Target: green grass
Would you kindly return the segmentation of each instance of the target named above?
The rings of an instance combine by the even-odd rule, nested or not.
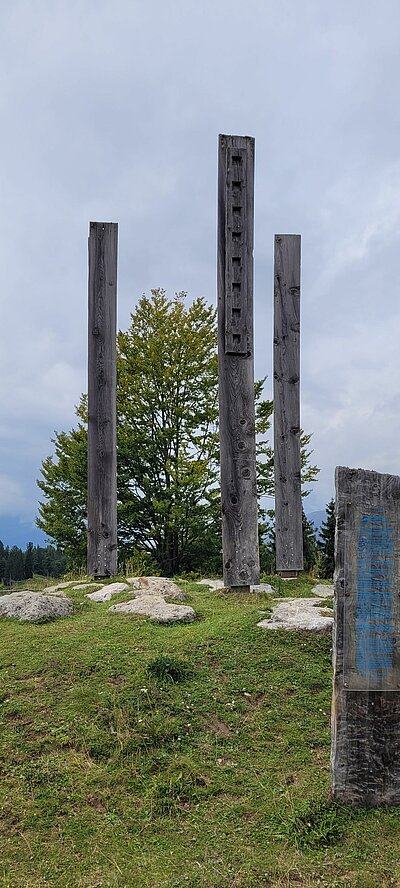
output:
[[[273,886],[333,886],[365,888],[400,885],[400,810],[356,811],[332,804],[329,799],[331,639],[310,634],[261,631],[255,627],[262,611],[268,611],[272,603],[268,595],[247,596],[210,591],[185,580],[187,599],[200,616],[194,624],[158,626],[143,618],[111,615],[106,604],[93,604],[80,592],[71,593],[77,607],[73,617],[38,626],[1,621],[0,670],[0,887],[5,888],[185,888],[269,888]],[[304,579],[280,584],[280,595],[309,595],[312,582]]]

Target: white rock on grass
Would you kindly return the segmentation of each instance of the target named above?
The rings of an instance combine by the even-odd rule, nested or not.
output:
[[[317,596],[321,598],[333,598],[334,594],[334,585],[316,584],[312,589],[312,594]]]
[[[98,583],[94,582],[88,582],[80,584],[72,586],[74,590],[81,590],[91,588],[102,588],[105,584],[101,582]]]
[[[0,597],[0,617],[17,619],[21,621],[37,622],[50,620],[71,615],[73,612],[73,603],[67,598],[63,596],[48,595],[27,590],[23,590],[6,595]]]
[[[67,588],[70,586],[72,586],[74,581],[71,581],[67,582],[63,582],[59,584],[47,587],[43,590],[44,595],[45,594],[52,594],[59,591]]]
[[[122,593],[127,591],[131,592],[132,591],[129,585],[121,582],[117,582],[104,586],[98,590],[87,594],[86,598],[87,597],[93,601],[98,602],[108,601],[114,596]]]
[[[167,603],[161,596],[157,597],[155,594],[147,595],[143,594],[131,601],[114,605],[109,608],[110,612],[118,614],[137,614],[150,617],[151,621],[155,621],[161,623],[184,622],[193,622],[196,616],[195,612],[191,607],[187,606]]]
[[[200,585],[207,585],[213,591],[214,591],[225,588],[225,584],[224,584],[223,580],[217,579],[216,580],[207,578],[198,581]]]
[[[296,599],[285,598],[278,601],[274,607],[270,618],[261,621],[256,625],[260,628],[276,630],[277,629],[304,631],[310,631],[322,634],[328,634],[332,631],[333,619],[333,612],[326,605],[323,599],[318,599],[294,598]],[[321,609],[329,610],[330,614],[321,613]]]
[[[142,576],[127,578],[127,582],[131,585],[132,590],[136,596],[149,596],[153,595],[157,597],[168,598],[174,600],[183,601],[185,596],[181,589],[171,579],[163,577],[153,577]]]
[[[224,582],[219,579],[215,580],[209,579],[203,579],[199,581],[199,585],[208,585],[213,592],[220,589],[226,588]],[[249,586],[252,593],[265,593],[274,595],[275,591],[271,585],[263,583],[258,584]]]

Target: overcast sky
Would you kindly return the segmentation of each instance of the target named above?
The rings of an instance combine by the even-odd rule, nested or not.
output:
[[[4,0],[0,3],[1,197],[0,495],[0,515],[34,521],[39,493],[36,484],[42,459],[50,452],[53,431],[71,428],[81,391],[86,391],[87,239],[89,220],[119,222],[119,327],[126,328],[138,296],[160,285],[171,294],[180,289],[215,303],[217,133],[252,135],[256,140],[255,286],[256,376],[269,375],[267,394],[271,394],[272,358],[272,250],[274,233],[302,234],[302,427],[313,434],[314,459],[322,472],[308,504],[317,510],[333,495],[333,473],[336,464],[400,473],[400,356],[399,254],[400,250],[400,5],[398,0],[240,0]]]

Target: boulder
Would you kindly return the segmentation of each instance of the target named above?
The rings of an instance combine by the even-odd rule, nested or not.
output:
[[[49,594],[56,593],[73,585],[73,581],[69,581],[67,582],[63,582],[59,584],[47,587],[44,590],[44,594]]]
[[[334,585],[316,584],[312,589],[312,594],[317,596],[320,598],[333,598],[334,594]]]
[[[87,594],[87,597],[93,601],[99,602],[108,601],[114,596],[122,593],[128,591],[132,591],[130,587],[127,583],[118,582],[103,586],[96,591]]]
[[[213,591],[219,590],[220,589],[225,588],[225,586],[223,580],[217,579],[210,579],[206,578],[198,581],[200,585],[207,585]]]
[[[183,601],[186,597],[181,590],[171,579],[162,577],[153,577],[141,576],[127,578],[127,581],[130,585],[135,596],[153,596],[167,598],[174,600]]]
[[[199,585],[208,585],[213,592],[220,589],[226,588],[223,580],[217,579],[216,580],[210,579],[203,579],[199,581]],[[269,584],[262,583],[250,586],[250,591],[256,593],[265,593],[274,595],[275,591]]]
[[[310,631],[322,634],[331,634],[333,623],[333,611],[327,607],[323,599],[311,598],[313,599],[299,598],[286,598],[279,600],[274,606],[272,614],[270,618],[260,621],[257,626],[264,629],[281,629],[303,631]],[[322,608],[326,613],[321,613]],[[325,611],[329,611],[328,615]]]
[[[95,583],[97,582],[88,582],[80,584],[72,586],[74,590],[81,590],[89,588],[102,588],[105,584],[101,582]]]
[[[61,617],[70,616],[73,612],[73,603],[67,598],[63,596],[56,597],[54,594],[48,595],[27,590],[23,590],[6,595],[0,596],[0,617],[18,619],[19,621],[40,622],[44,622]]]
[[[141,594],[138,597],[131,601],[114,605],[109,608],[110,612],[118,614],[137,614],[150,617],[151,620],[160,623],[185,622],[193,622],[196,615],[194,610],[188,606],[167,603],[161,596]]]

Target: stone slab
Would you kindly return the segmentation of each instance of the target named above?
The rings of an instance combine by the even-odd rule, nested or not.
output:
[[[43,591],[44,594],[50,594],[67,588],[73,585],[74,581],[69,581],[67,582],[62,582],[62,583],[51,586],[46,587]]]
[[[114,596],[126,592],[132,592],[131,587],[126,583],[118,582],[103,586],[96,591],[87,594],[87,596],[91,601],[100,602],[109,601]]]
[[[143,594],[131,601],[114,605],[109,608],[110,612],[117,614],[137,614],[150,617],[151,620],[161,623],[184,622],[193,622],[196,616],[195,611],[189,606],[167,603],[161,596],[147,595]]]
[[[333,598],[334,592],[334,586],[332,585],[318,584],[313,587],[311,591],[313,595],[315,595],[320,598]]]
[[[224,584],[223,580],[217,579],[210,579],[206,578],[206,579],[199,580],[199,585],[205,585],[209,587],[212,591],[214,591],[225,588],[225,584]]]
[[[300,598],[286,599],[279,599],[274,606],[272,614],[270,618],[260,621],[257,625],[259,628],[275,630],[280,629],[300,631],[310,631],[322,634],[329,634],[332,632],[333,620],[333,611],[327,607],[323,599],[311,598],[313,599]],[[329,610],[329,615],[320,612]]]
[[[174,581],[169,578],[161,577],[153,577],[142,576],[138,577],[131,577],[127,578],[127,582],[136,596],[147,595],[145,596],[155,595],[156,597],[169,598],[173,600],[183,601],[186,598],[184,594]]]
[[[198,581],[200,585],[207,585],[213,591],[225,588],[224,582],[219,579],[207,579],[209,578]],[[256,593],[265,593],[274,595],[275,591],[271,585],[263,583],[258,584],[250,586],[250,591]]]
[[[29,590],[23,590],[6,595],[0,597],[0,617],[16,619],[20,621],[37,622],[51,620],[61,617],[70,616],[73,612],[73,603],[67,598],[63,596],[47,595]]]

